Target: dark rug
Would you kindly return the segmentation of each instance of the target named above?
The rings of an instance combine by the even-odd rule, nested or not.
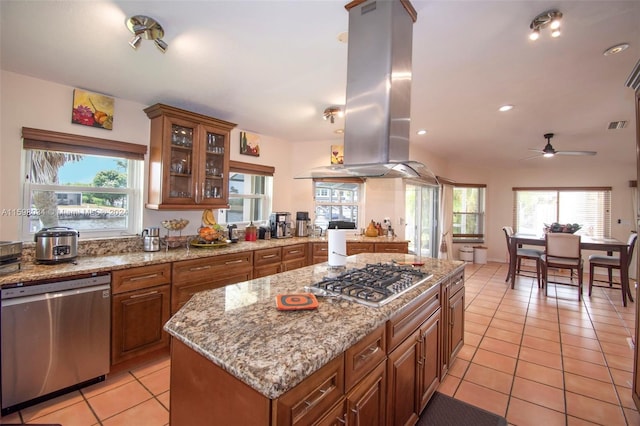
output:
[[[417,426],[507,426],[507,422],[505,418],[469,404],[440,393],[436,391],[426,407],[416,425]]]

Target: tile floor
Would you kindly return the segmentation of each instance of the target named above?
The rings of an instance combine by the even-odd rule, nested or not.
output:
[[[519,426],[536,425],[640,425],[640,416],[631,398],[633,353],[628,343],[634,328],[634,302],[623,308],[619,289],[595,288],[592,296],[579,304],[575,287],[550,285],[548,298],[531,277],[517,277],[515,290],[511,290],[504,280],[507,266],[498,262],[484,265],[468,265],[466,272],[465,344],[438,391],[506,417],[509,424]],[[167,425],[169,421],[169,360],[167,357],[109,377],[106,381],[4,417],[0,423],[59,423],[65,426]]]

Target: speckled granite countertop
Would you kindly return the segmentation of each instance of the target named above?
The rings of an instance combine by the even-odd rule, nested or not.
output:
[[[63,278],[87,273],[102,272],[141,266],[233,253],[311,242],[327,242],[325,238],[293,237],[293,238],[262,240],[251,242],[242,241],[220,248],[180,248],[150,252],[137,251],[112,255],[82,256],[77,257],[74,263],[69,262],[50,265],[39,264],[29,261],[22,262],[20,271],[0,275],[0,286],[5,284],[47,279]],[[353,235],[348,237],[348,241],[357,242],[375,242],[379,243],[392,242],[402,242],[407,240],[380,237],[372,238]],[[109,240],[97,242],[102,245],[109,245]]]
[[[381,325],[419,295],[441,282],[451,274],[465,266],[462,261],[442,261],[428,258],[423,268],[434,274],[431,279],[384,306],[374,308],[335,298],[319,298],[319,309],[311,311],[278,311],[275,306],[276,294],[304,292],[304,286],[319,281],[325,276],[340,273],[328,270],[327,262],[283,273],[198,293],[165,324],[165,330],[191,348],[269,398],[277,398]],[[347,258],[346,268],[362,267],[369,263],[413,260],[415,256],[402,254],[360,254]]]

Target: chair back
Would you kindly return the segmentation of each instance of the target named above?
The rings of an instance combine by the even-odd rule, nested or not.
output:
[[[580,241],[581,237],[577,235],[565,233],[547,233],[545,239],[546,253],[548,257],[555,257],[573,259],[577,259],[581,258],[581,254]]]
[[[632,231],[628,239],[628,263],[630,267],[634,251],[634,249],[638,234],[634,231]]]
[[[509,247],[510,238],[513,234],[514,233],[512,227],[506,226],[501,229],[504,231],[506,239],[507,247]]]

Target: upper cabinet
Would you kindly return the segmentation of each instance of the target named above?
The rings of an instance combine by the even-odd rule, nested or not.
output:
[[[228,208],[228,191],[230,133],[236,124],[162,104],[156,104],[144,110],[151,122],[148,202],[145,207],[153,209],[182,210],[205,208]]]

